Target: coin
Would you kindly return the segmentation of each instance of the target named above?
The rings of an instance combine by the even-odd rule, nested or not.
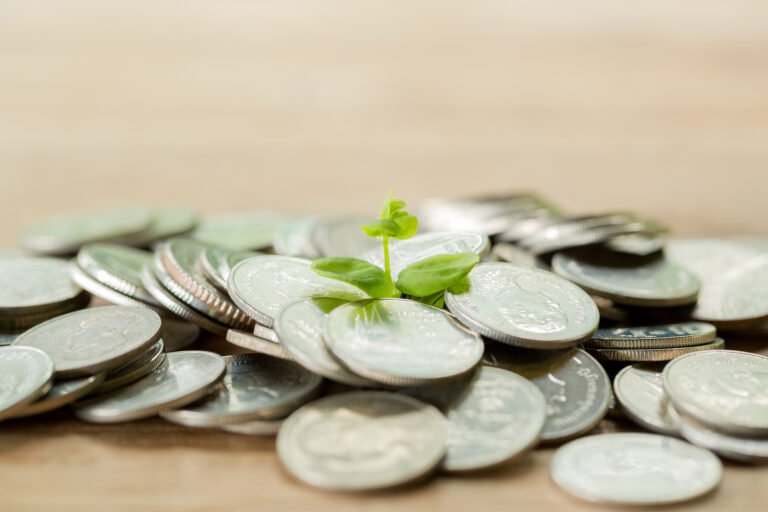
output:
[[[76,406],[75,413],[80,419],[97,423],[108,423],[128,421],[152,416],[165,409],[182,407],[203,397],[210,392],[223,376],[225,371],[225,364],[221,356],[210,352],[200,351],[181,351],[168,354],[163,364],[145,377],[127,386]]]
[[[292,355],[281,344],[260,338],[247,331],[242,331],[234,329],[229,329],[226,334],[226,341],[238,346],[260,353],[283,359],[292,360]]]
[[[264,326],[260,324],[256,323],[253,328],[253,332],[255,336],[262,338],[275,343],[281,343],[281,341],[274,329]]]
[[[273,420],[255,420],[246,422],[229,424],[220,426],[220,429],[227,432],[243,435],[258,436],[276,436],[284,421],[283,419],[275,419]]]
[[[50,357],[42,351],[35,348],[11,346],[0,349],[0,420],[5,418],[12,417],[50,389],[54,368],[54,364]]]
[[[76,262],[72,261],[69,266],[69,271],[72,281],[92,295],[112,304],[123,306],[147,308],[160,315],[167,316],[167,310],[160,305],[154,298],[151,303],[136,299],[117,291],[103,284],[85,272]]]
[[[217,391],[205,399],[178,409],[169,409],[160,413],[161,417],[172,422],[195,427],[208,427],[257,420],[282,418],[308,401],[318,393],[322,378],[289,361],[258,354],[244,354],[224,357],[227,369],[221,385]]]
[[[596,348],[664,348],[681,347],[705,344],[714,340],[716,336],[716,329],[713,325],[702,322],[687,322],[681,323],[650,326],[638,326],[598,329],[591,339],[585,342],[586,346]]]
[[[336,360],[328,349],[322,337],[325,321],[329,312],[345,302],[329,298],[300,300],[285,307],[277,317],[274,328],[282,345],[293,357],[300,364],[314,373],[335,381],[352,386],[371,386],[374,382],[355,374],[342,365]]]
[[[248,251],[238,251],[236,252],[216,247],[206,247],[200,254],[199,263],[206,278],[219,289],[227,293],[227,281],[232,268],[238,263],[250,257],[259,255],[259,253]]]
[[[196,325],[192,323],[180,320],[176,320],[165,318],[162,321],[162,326],[161,337],[163,341],[165,352],[171,352],[181,350],[193,344],[199,338],[200,332],[200,328]]]
[[[639,256],[647,256],[663,250],[666,240],[664,236],[658,235],[631,234],[616,237],[609,240],[605,243],[605,247],[613,251],[627,254],[631,254]]]
[[[589,501],[617,504],[636,505],[655,505],[675,503],[689,500],[708,493],[718,485],[722,477],[722,466],[718,458],[708,451],[671,437],[640,433],[612,433],[585,437],[568,443],[557,450],[550,464],[551,475],[556,484],[571,494]]]
[[[286,220],[283,216],[274,212],[260,211],[229,213],[208,216],[202,219],[192,234],[192,238],[207,244],[235,251],[256,250],[268,248],[272,245],[272,241],[274,230]]]
[[[724,433],[748,436],[768,436],[768,407],[765,402],[768,395],[768,357],[738,351],[720,350],[685,355],[670,362],[663,371],[664,388],[676,410],[680,413]]]
[[[463,397],[445,411],[448,422],[447,451],[441,467],[447,471],[464,471],[486,468],[506,462],[533,447],[537,442],[546,418],[546,405],[544,397],[537,387],[524,378],[503,369],[485,367],[479,370]]]
[[[643,428],[662,434],[674,436],[679,435],[679,426],[670,413],[662,382],[661,366],[649,364],[636,364],[625,367],[617,374],[614,380],[614,389],[625,415]]]
[[[232,269],[228,284],[230,295],[236,304],[259,323],[267,327],[272,327],[275,317],[286,305],[301,299],[325,296],[329,296],[346,300],[356,300],[366,298],[365,294],[355,287],[345,283],[319,276],[311,269],[309,260],[280,256],[258,256],[241,262]]]
[[[315,224],[311,240],[313,246],[318,250],[319,254],[325,257],[357,256],[365,253],[381,245],[377,240],[370,238],[362,231],[361,226],[369,222],[368,217],[347,217],[320,221]]]
[[[148,246],[161,240],[184,235],[190,232],[196,227],[198,220],[198,215],[195,209],[181,207],[175,208],[165,208],[152,211],[152,219],[149,225],[139,236],[133,243],[138,246]]]
[[[554,255],[552,259],[552,268],[555,273],[575,283],[591,294],[605,297],[617,303],[639,306],[652,307],[685,305],[696,301],[700,286],[698,278],[680,266],[661,258],[642,258],[627,256],[620,257],[615,253],[604,251],[581,251],[567,253],[561,252]]]
[[[80,247],[86,243],[102,241],[116,241],[138,235],[148,227],[152,219],[151,211],[141,208],[118,208],[98,211],[88,211],[66,214],[61,214],[29,227],[21,235],[21,246],[30,251],[47,254],[71,254],[77,252]]]
[[[77,400],[89,394],[104,380],[105,372],[101,372],[94,375],[75,379],[71,379],[58,381],[54,381],[52,386],[46,394],[26,406],[14,415],[14,417],[26,417],[45,413],[60,408]]]
[[[606,414],[611,396],[611,385],[608,375],[600,364],[586,352],[580,349],[570,349],[559,351],[541,351],[514,348],[492,342],[487,342],[483,362],[486,365],[502,368],[518,374],[530,380],[543,394],[546,400],[546,421],[540,437],[542,441],[553,442],[572,438],[590,431],[599,423]]]
[[[99,283],[134,300],[157,306],[159,305],[152,295],[146,290],[141,281],[141,273],[143,266],[152,261],[152,253],[143,250],[116,244],[97,243],[84,245],[77,254],[76,261],[79,268]]]
[[[445,292],[446,306],[461,322],[487,337],[509,344],[530,348],[553,349],[573,346],[589,338],[598,327],[599,317],[597,308],[589,295],[575,285],[558,276],[542,270],[521,267],[506,263],[479,263],[469,274],[470,287],[462,293]]]
[[[584,347],[591,355],[599,360],[608,361],[651,362],[656,362],[669,361],[677,357],[694,352],[705,351],[715,351],[723,349],[725,341],[721,338],[716,338],[711,342],[693,346],[662,348],[634,349],[628,348],[598,348]]]
[[[38,257],[8,257],[0,259],[0,314],[17,316],[44,313],[50,310],[63,307],[77,300],[83,291],[70,280],[67,262],[58,259]]]
[[[91,297],[86,291],[83,291],[73,300],[37,313],[29,313],[21,315],[4,315],[0,314],[0,330],[8,332],[17,333],[21,332],[50,319],[84,308],[89,304]]]
[[[320,251],[315,247],[312,239],[318,220],[312,217],[304,217],[284,223],[275,230],[273,238],[273,245],[276,254],[284,256],[291,256],[312,259],[320,257]]]
[[[305,405],[286,419],[277,437],[277,452],[284,467],[295,477],[308,484],[327,489],[347,491],[371,490],[399,485],[416,479],[434,470],[442,460],[446,450],[445,418],[437,409],[414,399],[396,394],[379,392],[354,392],[329,396]]]
[[[483,346],[480,336],[457,323],[453,317],[442,310],[413,301],[401,299],[371,299],[349,303],[336,308],[329,314],[325,324],[324,338],[330,351],[351,371],[369,379],[392,385],[418,385],[459,376],[475,367],[483,354]]]
[[[134,358],[159,339],[161,324],[160,316],[148,309],[119,306],[105,306],[77,311],[47,321],[23,333],[16,340],[13,346],[29,346],[41,349],[53,359],[57,378],[79,377],[113,369]]]
[[[492,261],[505,262],[525,267],[536,268],[545,268],[534,255],[512,244],[506,243],[499,243],[494,245],[491,253]]]
[[[146,351],[131,361],[109,372],[104,380],[94,392],[94,394],[102,394],[127,385],[144,377],[156,369],[162,364],[166,357],[163,340],[161,339],[155,343]]]

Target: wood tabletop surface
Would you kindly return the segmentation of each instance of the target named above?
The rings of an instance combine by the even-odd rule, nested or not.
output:
[[[0,246],[13,246],[23,226],[59,212],[118,204],[193,205],[203,212],[269,208],[294,213],[375,212],[388,189],[414,204],[427,197],[534,190],[571,213],[630,210],[658,219],[680,235],[768,234],[768,4],[762,0],[524,2],[354,1],[70,1],[6,0],[0,4]],[[281,470],[272,440],[181,428],[156,419],[99,427],[76,421],[67,410],[32,419],[0,423],[0,510],[294,511],[425,510],[606,510],[565,495],[548,478],[547,465],[554,449],[545,448],[498,470],[459,477],[439,475],[426,483],[392,491],[357,495],[325,493],[297,483]],[[727,463],[723,485],[713,494],[674,510],[766,510],[768,469]],[[229,351],[224,341],[207,338],[201,347]],[[607,420],[603,430],[632,428]]]

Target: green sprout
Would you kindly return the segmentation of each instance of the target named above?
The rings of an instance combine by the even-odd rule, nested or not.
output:
[[[382,244],[384,268],[358,258],[340,257],[318,259],[312,263],[312,269],[321,276],[342,281],[357,287],[373,298],[396,298],[405,295],[415,300],[441,308],[444,303],[443,297],[445,290],[466,286],[467,275],[479,261],[479,255],[472,253],[448,254],[437,255],[416,262],[403,269],[399,274],[396,283],[392,277],[389,245],[390,239],[404,240],[412,237],[418,230],[418,218],[405,211],[406,203],[400,199],[392,199],[389,194],[382,205],[379,217],[361,227],[367,236],[380,239]]]

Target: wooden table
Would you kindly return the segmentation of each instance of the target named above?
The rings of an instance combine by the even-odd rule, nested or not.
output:
[[[659,218],[680,234],[766,233],[768,157],[768,3],[758,0],[532,2],[345,1],[215,2],[194,1],[44,2],[25,0],[0,4],[0,245],[13,245],[22,226],[59,211],[113,204],[193,204],[203,212],[263,207],[297,212],[374,212],[389,188],[414,203],[425,197],[511,190],[537,190],[570,212],[631,210]],[[155,419],[108,427],[79,423],[65,411],[36,419],[0,424],[0,510],[152,510],[589,510],[597,508],[563,494],[549,481],[546,467],[553,450],[544,449],[500,470],[461,478],[441,476],[423,485],[392,492],[353,496],[324,493],[295,483],[279,469],[272,440],[185,429]],[[728,464],[722,487],[713,495],[679,509],[748,511],[766,508],[768,469]]]

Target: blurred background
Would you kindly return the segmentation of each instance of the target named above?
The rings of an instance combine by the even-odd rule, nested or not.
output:
[[[390,0],[386,2],[286,0],[265,2],[157,1],[5,1],[0,3],[0,202],[3,213],[0,242],[12,245],[21,226],[60,211],[114,204],[193,205],[206,212],[261,208],[300,212],[375,212],[388,189],[414,203],[425,197],[522,190],[536,190],[571,213],[629,209],[659,219],[680,233],[767,232],[768,205],[768,3],[763,0],[707,0],[622,2],[597,0],[572,2],[479,0],[468,2]]]

